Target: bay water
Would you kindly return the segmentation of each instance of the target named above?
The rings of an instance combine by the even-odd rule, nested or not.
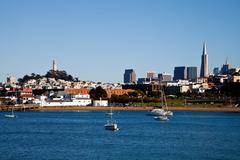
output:
[[[186,160],[190,159],[199,160],[207,159],[212,160],[240,160],[240,113],[208,112],[194,112],[182,111],[174,112],[174,115],[167,121],[163,122],[154,120],[152,116],[147,116],[145,111],[128,111],[114,112],[113,118],[117,121],[120,129],[119,131],[109,131],[104,129],[105,124],[109,118],[103,111],[81,111],[77,112],[16,112],[17,118],[13,119],[9,119],[4,117],[5,112],[0,112],[0,160],[85,160],[83,159],[99,160]]]

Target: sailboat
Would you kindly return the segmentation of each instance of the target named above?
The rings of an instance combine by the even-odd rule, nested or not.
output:
[[[169,110],[168,109],[167,100],[166,102],[166,97],[163,90],[162,90],[161,94],[162,92],[162,96],[163,98],[161,99],[164,99],[166,109],[165,112],[165,116],[173,116],[173,112]]]
[[[14,114],[13,107],[12,108],[11,114],[5,114],[5,118],[16,118],[16,115]]]
[[[147,115],[155,116],[159,117],[157,116],[161,116],[160,120],[161,119],[164,119],[161,117],[168,116],[172,116],[173,114],[173,112],[168,110],[167,102],[166,99],[165,95],[163,91],[161,91],[161,103],[162,103],[160,107],[158,108],[156,108],[150,111]],[[166,110],[163,109],[166,108]]]
[[[114,121],[112,117],[113,113],[112,112],[112,107],[109,113],[108,111],[109,114],[107,115],[110,115],[110,120],[108,120],[106,124],[104,126],[106,130],[110,130],[115,131],[119,130],[118,126],[116,122],[117,121]]]

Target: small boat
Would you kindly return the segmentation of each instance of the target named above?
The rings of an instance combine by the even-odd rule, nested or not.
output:
[[[154,109],[150,111],[147,115],[154,116],[165,116],[166,113],[165,112],[163,109],[160,109],[156,108],[158,109]]]
[[[157,120],[164,121],[168,121],[169,120],[167,116],[155,116],[154,119]]]
[[[157,108],[150,111],[152,112],[148,113],[148,115],[157,116],[173,116],[173,112],[169,110],[168,111],[168,107],[166,97],[163,90],[161,92],[161,103],[162,103],[160,107],[161,108]]]
[[[16,115],[8,114],[7,115],[6,113],[5,118],[16,118]]]
[[[12,111],[11,114],[5,114],[5,118],[15,118],[18,117],[14,114],[13,109],[12,107]]]
[[[119,130],[119,129],[116,122],[110,121],[108,121],[106,125],[105,123],[105,129],[108,130],[116,131]]]
[[[112,114],[113,116],[112,107],[109,113],[108,111],[109,114],[108,115],[110,116],[110,120],[107,121],[107,124],[104,125],[105,129],[108,130],[116,131],[119,130],[117,123],[114,121],[113,122]]]

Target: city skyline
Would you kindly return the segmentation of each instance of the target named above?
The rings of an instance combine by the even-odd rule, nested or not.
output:
[[[212,1],[169,1],[112,1],[108,0],[103,3],[96,1],[77,1],[73,0],[69,1],[48,1],[44,0],[40,1],[0,1],[0,17],[1,21],[0,32],[0,54],[1,58],[0,73],[0,82],[5,82],[8,75],[14,75],[18,78],[30,73],[44,74],[51,68],[52,60],[56,60],[59,70],[65,70],[70,74],[82,80],[86,80],[110,82],[122,82],[122,75],[126,68],[133,68],[136,72],[137,77],[144,77],[148,71],[153,70],[159,73],[167,72],[173,74],[174,66],[196,66],[200,69],[201,62],[202,46],[204,40],[208,45],[209,72],[212,73],[213,68],[220,67],[223,65],[227,56],[230,63],[236,67],[240,66],[238,59],[240,58],[239,50],[240,32],[239,12],[240,2],[236,0]]]

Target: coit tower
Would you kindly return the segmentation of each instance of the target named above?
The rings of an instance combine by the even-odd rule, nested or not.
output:
[[[52,70],[55,71],[57,71],[57,65],[55,60],[53,60]]]
[[[207,49],[206,44],[204,41],[203,47],[203,51],[201,59],[201,65],[200,78],[207,78],[209,76],[208,71],[208,60]]]

